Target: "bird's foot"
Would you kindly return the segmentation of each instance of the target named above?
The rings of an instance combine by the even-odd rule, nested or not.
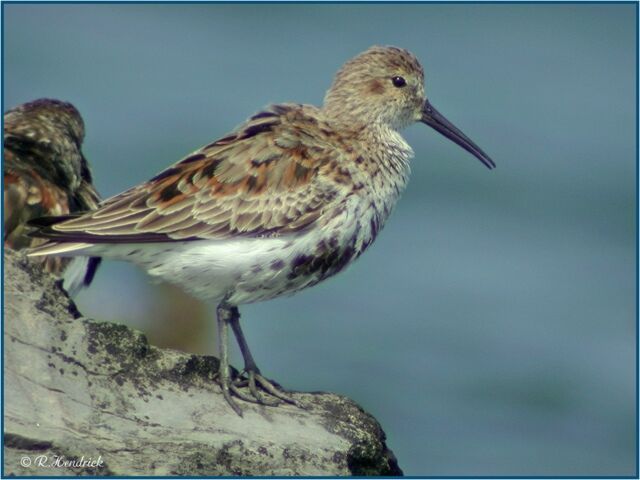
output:
[[[225,375],[220,372],[216,372],[214,379],[220,385],[224,397],[226,401],[237,414],[242,418],[243,412],[241,408],[237,403],[234,397],[247,402],[265,406],[276,407],[284,403],[294,405],[300,408],[305,409],[303,404],[286,393],[281,388],[277,383],[273,382],[261,375],[260,371],[248,370],[243,370],[233,378],[229,375]]]
[[[220,355],[220,362],[217,380],[221,387],[224,397],[228,403],[238,415],[242,417],[242,411],[234,401],[233,396],[245,401],[266,406],[278,406],[284,402],[304,408],[302,404],[286,393],[276,384],[262,376],[252,356],[239,323],[240,316],[237,307],[223,302],[218,305],[217,311],[219,336],[218,335],[218,344]],[[230,367],[227,344],[228,328],[230,324],[243,356],[245,365],[245,369],[239,374],[232,376]]]
[[[232,391],[238,395],[238,397],[250,402],[268,406],[277,406],[283,403],[288,403],[296,406],[300,408],[305,408],[301,403],[282,390],[280,386],[271,381],[262,375],[258,369],[244,369],[236,378],[233,383],[233,387]],[[248,388],[250,396],[240,390],[242,388]]]

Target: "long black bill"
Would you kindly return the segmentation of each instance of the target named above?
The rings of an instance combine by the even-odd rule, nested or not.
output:
[[[470,139],[449,121],[432,106],[427,99],[424,105],[421,121],[428,125],[472,154],[482,162],[486,166],[491,169],[496,166],[492,159],[479,147]]]

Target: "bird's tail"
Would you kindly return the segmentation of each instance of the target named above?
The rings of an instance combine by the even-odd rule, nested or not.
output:
[[[58,272],[58,275],[62,275],[64,279],[64,288],[71,296],[75,296],[82,288],[89,286],[101,261],[100,257],[88,257],[88,252],[84,251],[92,244],[82,243],[47,242],[37,246],[26,249],[27,256],[32,257],[44,257],[49,256],[50,258],[44,260],[44,264],[47,265],[53,261],[62,259],[54,257],[75,257],[72,259],[67,259],[68,264],[62,273]]]
[[[78,215],[67,215],[65,216],[55,216],[39,217],[28,221],[27,225],[33,229],[27,235],[37,238],[45,239],[45,242],[31,248],[27,249],[27,256],[34,257],[49,255],[64,256],[69,256],[86,255],[86,252],[80,252],[93,244],[75,241],[59,241],[52,235],[53,231],[51,227],[59,223],[68,219],[73,218]]]
[[[58,242],[53,242],[48,242],[32,248],[27,249],[27,255],[31,257],[35,257],[49,255],[68,256],[87,255],[88,253],[83,251],[92,246],[92,244],[86,243]]]

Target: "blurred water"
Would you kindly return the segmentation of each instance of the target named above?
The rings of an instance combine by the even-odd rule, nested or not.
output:
[[[334,391],[354,398],[379,419],[406,475],[633,475],[635,470],[635,249],[636,17],[634,5],[467,5],[120,5],[5,5],[4,108],[44,95],[73,101],[87,122],[86,150],[100,191],[109,196],[145,179],[200,146],[224,134],[261,106],[278,101],[320,103],[336,69],[348,58],[373,44],[392,44],[411,49],[424,63],[430,100],[495,159],[499,167],[491,173],[463,151],[423,126],[410,127],[405,134],[416,152],[410,186],[378,242],[346,273],[294,297],[242,308],[245,330],[262,370],[292,389]],[[82,312],[100,319],[135,318],[137,327],[151,332],[154,319],[146,315],[159,298],[145,276],[130,266],[106,263],[93,287],[78,298]]]

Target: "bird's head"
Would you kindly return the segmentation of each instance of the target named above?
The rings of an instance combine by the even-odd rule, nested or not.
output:
[[[333,83],[326,95],[323,110],[330,121],[355,128],[380,125],[397,131],[413,123],[420,122],[427,124],[472,154],[490,168],[495,166],[492,160],[473,142],[434,108],[425,95],[423,69],[417,58],[407,50],[389,46],[384,47],[374,46],[345,63],[335,76]]]
[[[83,176],[82,169],[88,170],[81,149],[85,133],[84,122],[79,112],[71,103],[53,99],[43,98],[16,106],[4,114],[4,146],[29,154],[24,158],[28,158],[33,162],[37,159],[37,163],[30,166],[57,183],[75,189]]]

